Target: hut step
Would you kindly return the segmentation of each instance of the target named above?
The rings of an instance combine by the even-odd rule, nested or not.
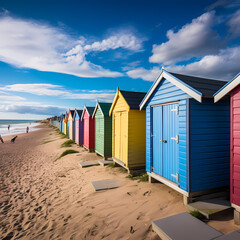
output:
[[[98,160],[94,161],[90,161],[82,162],[79,163],[82,168],[94,166],[99,165],[99,164]]]
[[[108,165],[114,162],[111,160],[99,160],[98,163],[102,166]]]
[[[119,184],[117,179],[107,179],[103,180],[95,181],[91,182],[91,183],[95,191],[107,190],[117,188],[119,187]]]
[[[197,211],[204,215],[207,219],[213,219],[217,215],[226,211],[232,211],[231,204],[230,202],[224,199],[220,198],[214,198],[212,199],[205,200],[201,201],[197,201],[192,203],[187,204],[188,209],[191,211]]]
[[[236,230],[238,231],[235,231],[231,233],[224,235],[220,237],[216,238],[216,240],[239,240],[240,238],[240,230]]]
[[[166,240],[174,239],[175,240],[208,240],[215,239],[223,235],[221,233],[198,219],[192,216],[189,213],[185,212],[179,214],[168,217],[162,219],[156,220],[152,222],[152,227],[154,231],[158,234],[161,239]]]

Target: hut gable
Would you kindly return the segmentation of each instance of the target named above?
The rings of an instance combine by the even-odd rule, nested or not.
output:
[[[183,92],[189,95],[189,98],[193,98],[199,102],[202,102],[202,98],[207,98],[211,97],[212,99],[212,96],[216,90],[222,87],[226,82],[212,79],[209,79],[191,76],[168,72],[166,70],[162,69],[161,73],[157,80],[154,83],[148,92],[143,100],[140,105],[140,109],[142,109],[146,104],[156,89],[162,82],[166,80],[171,83]]]
[[[92,118],[94,118],[94,116],[95,116],[98,109],[99,109],[103,117],[104,116],[108,116],[109,112],[110,109],[112,104],[110,103],[97,102],[96,106],[93,113]]]
[[[74,115],[75,110],[70,110],[69,108],[68,116],[68,120],[72,120]]]
[[[84,106],[84,108],[82,112],[81,119],[82,120],[85,114],[86,117],[86,113],[89,117],[92,117],[95,107],[90,107]]]
[[[240,73],[238,73],[232,80],[227,83],[213,95],[214,97],[214,101],[217,102],[222,98],[228,94],[235,88],[240,84]]]
[[[115,111],[122,111],[126,110],[128,111],[131,109],[139,109],[139,105],[146,94],[145,92],[135,92],[119,90],[119,88],[118,87],[116,95],[112,104],[111,108],[109,112],[110,116],[111,116],[113,110],[115,109]]]
[[[83,110],[81,110],[75,109],[74,115],[74,119],[80,119],[82,115]]]

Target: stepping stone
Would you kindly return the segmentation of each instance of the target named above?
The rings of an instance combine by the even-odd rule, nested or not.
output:
[[[222,236],[222,233],[219,232],[196,218],[192,216],[189,213],[185,212],[183,213],[182,213],[165,218],[153,221],[152,224],[153,230],[158,234],[161,239],[166,240],[173,240],[171,239],[178,240],[210,240]]]
[[[231,209],[231,204],[229,201],[219,198],[213,198],[215,199],[210,199],[202,201],[192,202],[194,203],[189,203],[187,206],[190,211],[198,211],[202,214],[208,219],[212,219],[214,216],[215,215],[221,212],[226,211]]]
[[[218,238],[215,239],[218,240],[239,240],[240,238],[240,231],[236,230],[238,231],[235,231],[231,233],[224,235]]]
[[[92,185],[95,191],[105,190],[117,188],[119,187],[118,180],[116,179],[105,179],[107,180],[103,180],[95,181],[91,182]]]
[[[79,163],[82,168],[87,167],[99,165],[99,164],[98,160],[94,161],[90,161],[82,162]]]
[[[108,165],[109,164],[114,162],[111,160],[99,160],[98,163],[102,166]]]

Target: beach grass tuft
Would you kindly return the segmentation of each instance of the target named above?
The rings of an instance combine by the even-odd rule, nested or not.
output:
[[[58,134],[62,137],[60,138],[65,138],[69,137],[58,129],[56,129],[57,134]]]
[[[199,219],[200,220],[206,219],[205,218],[205,216],[198,211],[194,210],[196,211],[190,211],[190,214],[195,217]]]
[[[74,145],[75,143],[75,141],[73,140],[68,140],[61,144],[61,147],[71,147],[73,143]]]
[[[70,149],[71,150],[67,150],[62,153],[56,160],[57,160],[69,154],[78,153],[78,151]]]
[[[107,165],[107,167],[112,168],[116,167],[115,166],[115,163],[111,163]]]
[[[138,180],[138,182],[147,182],[148,181],[148,177],[147,173],[143,173],[142,175],[138,176],[134,176],[131,174],[127,175],[126,178],[128,178],[132,180]]]
[[[118,168],[119,172],[123,173],[127,173],[127,169],[123,168],[124,167],[120,167]]]
[[[45,144],[55,141],[55,139],[51,140],[47,140],[42,143],[43,144]]]

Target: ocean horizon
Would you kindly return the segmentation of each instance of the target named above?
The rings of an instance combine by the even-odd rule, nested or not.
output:
[[[1,136],[5,136],[17,134],[24,133],[26,132],[27,127],[29,127],[29,131],[34,131],[39,129],[35,127],[40,125],[40,123],[37,123],[38,120],[34,120],[10,119],[0,119],[0,134]],[[10,128],[8,131],[8,127],[10,124]]]

